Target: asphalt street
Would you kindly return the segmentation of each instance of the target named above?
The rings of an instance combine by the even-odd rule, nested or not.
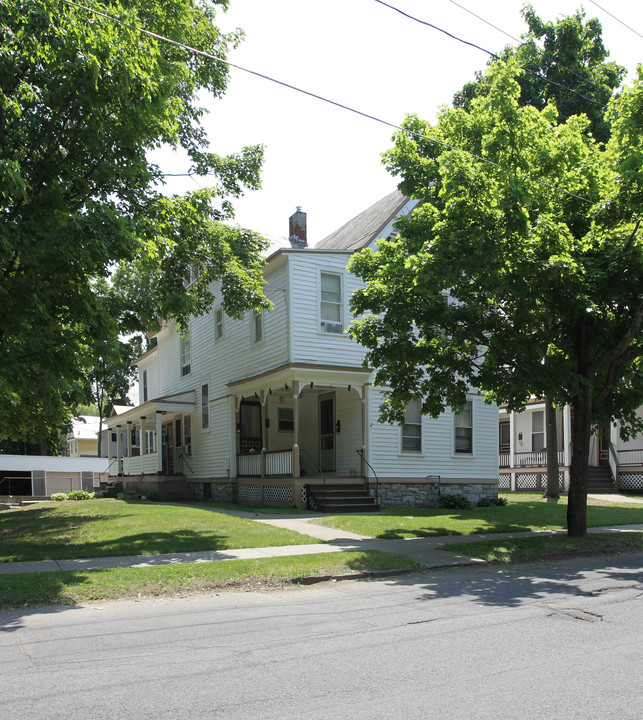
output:
[[[643,694],[639,671],[643,665],[643,554],[603,559],[579,559],[531,567],[481,566],[432,571],[386,579],[330,583],[275,592],[228,593],[159,600],[121,601],[77,607],[20,610],[0,613],[2,681],[0,720],[138,718],[170,719],[215,718],[420,718],[531,719],[636,720],[643,718]]]

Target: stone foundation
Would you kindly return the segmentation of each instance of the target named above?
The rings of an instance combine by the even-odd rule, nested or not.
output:
[[[496,498],[498,494],[498,488],[496,484],[474,483],[452,484],[393,482],[388,481],[378,483],[378,500],[381,507],[397,507],[401,506],[416,507],[438,507],[437,500],[439,494],[461,494],[468,498],[473,507],[483,498]],[[376,484],[371,480],[369,487],[370,494],[375,498]]]
[[[228,480],[220,482],[190,482],[189,485],[194,496],[199,500],[227,503],[232,503],[236,502],[236,482]]]

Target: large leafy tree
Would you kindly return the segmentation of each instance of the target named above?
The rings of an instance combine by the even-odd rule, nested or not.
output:
[[[595,18],[586,19],[583,10],[551,22],[543,21],[528,4],[521,11],[529,29],[518,47],[507,46],[500,56],[505,60],[513,57],[525,72],[516,78],[520,86],[519,104],[543,109],[551,102],[557,109],[557,122],[561,122],[574,115],[584,114],[591,120],[586,131],[599,141],[606,142],[609,138],[609,126],[604,117],[608,102],[624,77],[626,69],[608,60],[609,54],[603,43],[601,23]],[[545,397],[545,407],[547,438],[547,487],[545,495],[550,498],[559,498],[559,480],[558,453],[555,409],[550,398]],[[477,72],[475,81],[467,83],[454,97],[454,107],[468,109],[473,98],[486,95],[489,91],[489,78],[484,72]]]
[[[604,116],[606,106],[625,74],[625,68],[608,59],[609,55],[602,41],[602,26],[596,17],[586,20],[584,11],[552,21],[543,21],[528,4],[521,12],[529,29],[520,45],[506,47],[501,54],[502,59],[514,58],[525,72],[516,78],[520,87],[519,104],[543,109],[550,103],[557,108],[557,121],[561,122],[574,115],[584,114],[591,120],[587,130],[598,140],[604,143],[609,137],[609,127]],[[473,99],[487,94],[490,89],[490,76],[483,72],[477,72],[475,81],[466,84],[454,97],[454,107],[468,109]]]
[[[222,96],[228,78],[225,64],[146,35],[136,28],[144,28],[222,58],[241,35],[220,33],[215,24],[216,13],[228,3],[203,0],[115,0],[91,4],[113,18],[103,17],[64,0],[0,0],[0,337],[0,437],[44,436],[73,406],[91,396],[87,370],[93,367],[94,347],[117,340],[119,333],[141,330],[159,317],[185,318],[210,307],[208,281],[217,276],[223,280],[225,308],[232,315],[265,304],[260,281],[262,238],[225,224],[233,215],[230,199],[259,184],[262,148],[245,148],[229,158],[210,153],[200,121],[199,92]],[[183,149],[187,155],[186,170],[208,178],[209,188],[181,197],[163,197],[161,170],[147,160],[149,150],[163,146]],[[116,271],[119,300],[108,316],[97,288]],[[200,271],[199,279],[186,293],[183,281],[192,266]]]
[[[460,408],[470,386],[489,392],[489,398],[519,410],[533,393],[573,407],[572,438],[574,448],[568,504],[568,531],[572,536],[585,534],[588,450],[592,427],[616,417],[636,428],[635,408],[643,402],[642,341],[643,301],[640,282],[643,269],[643,242],[640,219],[643,203],[643,68],[636,83],[613,100],[605,116],[610,138],[605,146],[588,133],[590,121],[583,114],[560,122],[558,109],[551,104],[542,109],[520,105],[522,71],[512,59],[494,64],[488,72],[488,92],[472,100],[468,109],[443,109],[435,127],[411,115],[387,157],[388,168],[402,176],[401,191],[422,201],[409,218],[400,221],[397,241],[380,241],[379,250],[354,255],[350,268],[367,283],[353,298],[353,310],[363,316],[351,331],[368,350],[367,362],[378,368],[377,382],[393,388],[382,413],[392,419],[399,419],[407,400],[420,395],[424,412],[435,416],[447,407]]]

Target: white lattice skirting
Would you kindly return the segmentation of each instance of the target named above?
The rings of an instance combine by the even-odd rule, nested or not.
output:
[[[643,490],[643,473],[625,473],[621,472],[619,475],[619,489],[626,490]]]
[[[286,486],[264,486],[255,484],[249,485],[244,485],[238,486],[238,498],[239,502],[248,502],[254,504],[260,504],[264,503],[279,504],[287,506],[294,504],[292,487]]]
[[[242,485],[238,487],[238,497],[239,501],[249,501],[262,502],[262,487],[258,485]]]

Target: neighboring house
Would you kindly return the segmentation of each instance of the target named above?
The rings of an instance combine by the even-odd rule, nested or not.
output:
[[[72,419],[71,429],[67,435],[67,442],[70,457],[98,457],[98,437],[100,418],[95,416],[82,415]]]
[[[542,400],[534,400],[521,412],[507,412],[506,408],[500,408],[499,426],[500,490],[542,490],[546,487],[547,459],[545,425],[545,407]],[[592,435],[589,454],[589,491],[643,490],[643,433],[630,440],[623,440],[620,436],[620,425],[612,423],[602,430]],[[572,454],[571,431],[571,407],[565,406],[556,410],[557,441],[560,487],[567,490],[569,486],[569,470]],[[643,407],[637,413],[643,418]]]
[[[73,490],[86,490],[91,492],[99,487],[101,481],[107,478],[107,460],[99,458],[77,458],[44,456],[10,455],[0,454],[0,496],[46,497],[57,492],[69,492]]]
[[[498,493],[497,406],[488,404],[473,390],[463,413],[447,412],[435,420],[420,415],[418,403],[410,403],[403,427],[377,421],[384,388],[373,387],[373,371],[362,366],[366,351],[344,332],[352,320],[348,299],[361,282],[345,269],[350,255],[393,233],[393,221],[415,206],[397,190],[313,247],[306,247],[305,214],[298,211],[291,219],[291,246],[271,253],[265,267],[265,291],[274,308],[266,313],[248,312],[241,321],[227,317],[218,303],[208,315],[192,318],[187,332],[181,337],[172,321],[165,321],[155,335],[158,344],[139,359],[139,404],[107,419],[108,428],[116,434],[116,453],[110,449],[110,473],[162,494],[182,488],[201,498],[261,504],[305,507],[316,484],[362,484],[385,505],[430,505],[438,492],[461,492],[475,500]],[[219,284],[213,283],[214,296],[221,298]]]

